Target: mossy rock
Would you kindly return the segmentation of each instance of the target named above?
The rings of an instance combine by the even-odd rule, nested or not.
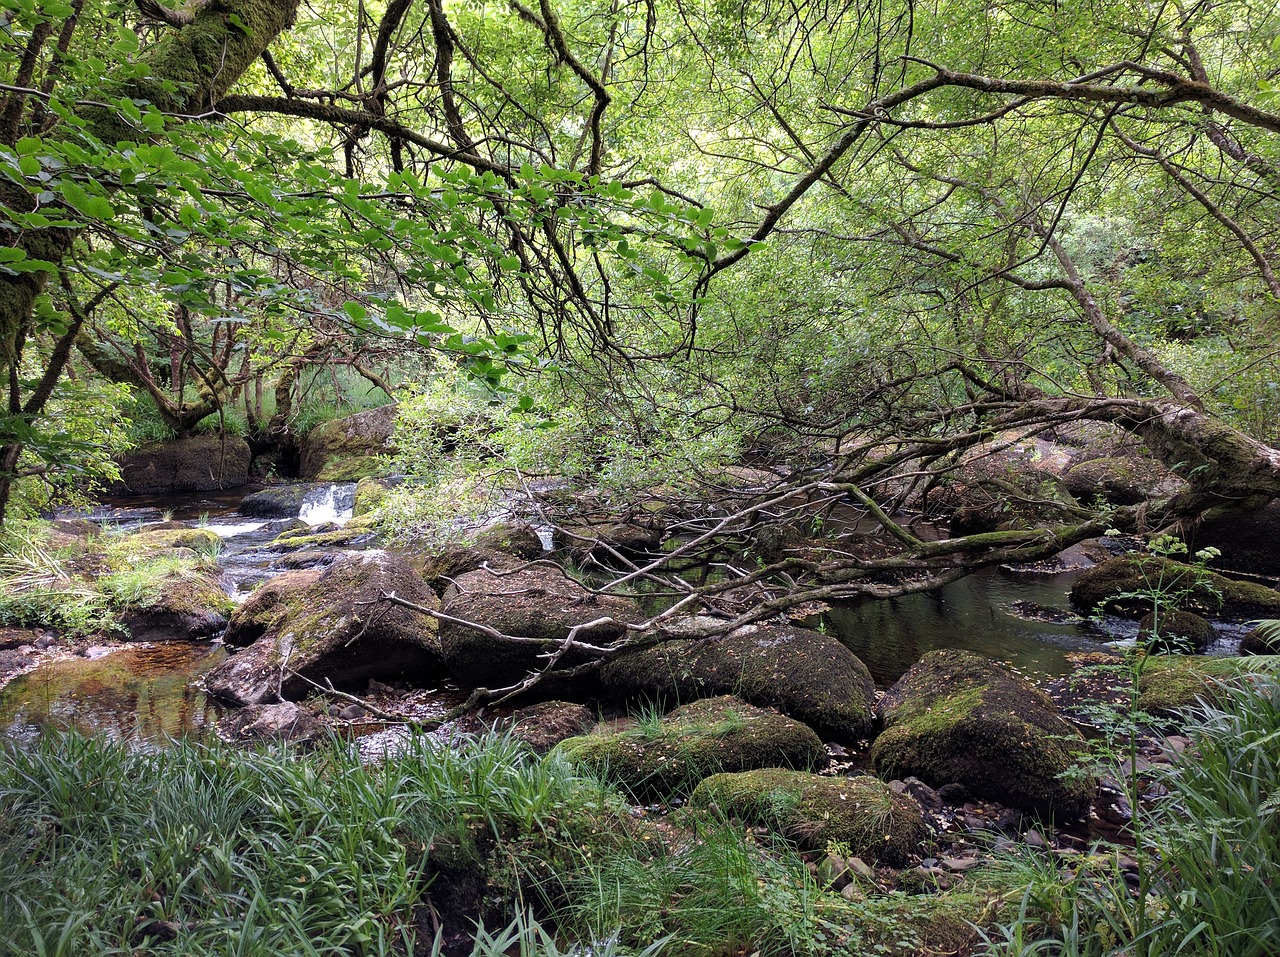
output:
[[[493,729],[511,736],[523,742],[540,755],[545,753],[557,744],[569,738],[586,734],[596,723],[596,715],[584,705],[563,701],[545,701],[522,708],[493,722]]]
[[[502,552],[529,561],[540,558],[544,553],[543,543],[536,530],[528,522],[516,521],[507,521],[493,524],[480,529],[474,536],[474,542],[476,546]]]
[[[376,543],[378,535],[365,518],[353,518],[344,525],[329,523],[313,526],[302,525],[285,529],[265,547],[270,551],[281,552],[303,550],[363,547]]]
[[[397,406],[390,404],[329,421],[316,426],[302,439],[299,476],[308,481],[353,481],[387,472],[384,456],[393,453],[391,442]]]
[[[1113,558],[1081,573],[1071,590],[1071,601],[1078,608],[1091,614],[1097,608],[1137,617],[1151,610],[1151,599],[1142,596],[1156,587],[1165,592],[1187,588],[1192,590],[1183,608],[1234,617],[1280,617],[1280,591],[1252,583],[1237,581],[1212,572],[1157,556],[1141,554]]]
[[[1087,750],[1082,737],[1058,713],[1049,696],[989,660],[969,652],[948,650],[929,653],[898,681],[878,706],[886,729],[875,741],[870,756],[881,775],[916,776],[934,788],[954,782],[964,785],[971,794],[1050,818],[1075,818],[1087,813],[1097,787],[1093,779],[1065,781],[1060,776],[1075,768]]]
[[[366,476],[358,479],[352,507],[352,514],[353,518],[369,515],[379,507],[386,498],[390,490],[403,482],[403,478],[393,478],[373,476]]]
[[[435,619],[429,614],[381,600],[388,593],[429,609],[438,608],[438,601],[402,556],[382,551],[344,553],[325,569],[288,572],[265,584],[233,614],[227,637],[228,648],[253,642],[206,675],[206,685],[213,694],[240,704],[257,704],[306,695],[313,687],[308,681],[362,687],[369,678],[422,682],[438,680],[444,673]]]
[[[914,895],[892,894],[869,896],[857,906],[857,923],[848,927],[849,947],[842,952],[849,955],[875,954],[879,957],[966,957],[979,952],[982,940],[981,930],[990,928],[999,920],[998,909],[999,901],[990,894],[957,888],[946,893]]]
[[[123,456],[120,461],[121,480],[118,486],[119,490],[136,494],[163,494],[188,491],[204,491],[242,486],[247,482],[252,454],[247,442],[239,436],[199,435],[189,438],[144,446]]]
[[[1080,500],[1088,502],[1099,496],[1110,504],[1125,506],[1175,494],[1185,483],[1154,459],[1126,455],[1091,459],[1074,464],[1068,469],[1063,478],[1066,489]]]
[[[177,549],[188,549],[198,554],[212,554],[221,548],[221,540],[217,534],[206,529],[178,525],[174,527],[145,528],[113,543],[109,546],[113,566],[121,566]]]
[[[524,561],[508,553],[491,548],[476,546],[452,546],[424,560],[422,573],[424,580],[441,595],[453,586],[458,577],[485,567],[498,571],[511,571],[523,565]]]
[[[193,571],[170,572],[155,582],[153,594],[145,598],[116,608],[116,619],[125,629],[131,641],[185,640],[214,637],[227,625],[227,617],[235,606],[226,592],[208,575]]]
[[[873,681],[864,663],[835,639],[819,632],[790,625],[767,625],[745,628],[723,637],[697,640],[670,640],[620,657],[602,666],[601,679],[608,691],[627,696],[686,701],[729,693],[761,707],[771,707],[803,722],[825,737],[852,742],[870,735],[876,724]]]
[[[1139,678],[1137,708],[1152,715],[1170,716],[1201,703],[1214,703],[1223,685],[1236,679],[1248,670],[1247,663],[1240,658],[1208,658],[1189,656],[1168,655],[1150,659],[1145,663]]]
[[[1280,630],[1270,631],[1255,627],[1242,636],[1240,649],[1241,655],[1280,655]]]
[[[908,796],[895,793],[885,783],[873,777],[825,777],[808,773],[771,768],[737,773],[722,773],[704,779],[693,792],[691,802],[696,807],[711,807],[755,825],[766,826],[796,841],[803,848],[820,851],[832,841],[847,845],[854,855],[892,866],[901,866],[931,840],[931,829],[919,804]]]
[[[1211,623],[1204,618],[1191,612],[1162,610],[1158,618],[1153,612],[1143,616],[1139,623],[1139,634],[1148,650],[1155,652],[1205,651],[1215,638],[1215,632]]]
[[[661,799],[690,792],[701,780],[715,773],[745,771],[768,767],[812,770],[828,758],[819,737],[805,725],[780,714],[755,707],[733,697],[725,696],[695,702],[677,709],[660,720],[621,730],[605,729],[563,741],[551,752],[613,781],[638,800]]]
[[[460,576],[446,593],[444,612],[453,618],[482,625],[500,634],[540,641],[512,643],[458,622],[441,621],[440,644],[450,671],[459,682],[469,686],[499,687],[513,684],[546,665],[544,654],[557,650],[575,627],[602,620],[577,634],[582,641],[595,644],[616,641],[626,633],[626,623],[643,619],[639,607],[631,599],[593,594],[556,567],[540,563],[509,572],[480,569]],[[560,667],[571,668],[590,660],[584,652],[572,650],[560,659]],[[564,687],[544,684],[544,690],[556,694],[566,693]]]

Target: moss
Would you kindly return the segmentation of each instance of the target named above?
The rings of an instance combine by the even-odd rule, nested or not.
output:
[[[355,482],[385,474],[387,467],[386,461],[380,456],[367,455],[341,457],[327,461],[315,476],[317,481],[326,482]]]
[[[983,657],[962,651],[940,651],[929,654],[907,673],[882,700],[880,709],[887,728],[874,742],[870,757],[880,773],[901,776],[915,775],[934,787],[953,782],[963,783],[972,793],[1041,815],[1074,817],[1087,812],[1096,786],[1091,780],[1062,781],[1061,776],[1075,766],[1085,750],[1084,740],[1058,713],[1047,695]]]
[[[835,778],[779,769],[764,769],[746,772],[717,774],[703,780],[691,794],[694,807],[713,807],[751,823],[769,827],[795,840],[802,848],[822,849],[830,842],[846,843],[855,855],[900,867],[930,840],[931,833],[919,805],[907,796],[896,794],[884,783],[872,777]]]
[[[858,904],[857,940],[847,953],[883,955],[887,957],[959,957],[977,952],[980,941],[980,929],[993,925],[997,903],[985,894],[958,889],[944,894],[912,895],[897,893],[873,896]]]
[[[552,752],[617,782],[638,799],[663,799],[675,794],[687,794],[704,776],[723,771],[744,771],[767,767],[813,768],[826,760],[826,752],[816,734],[805,725],[730,697],[721,697],[693,703],[670,713],[654,728],[633,728],[620,731],[603,731],[563,741]]]
[[[1147,661],[1139,680],[1139,696],[1137,704],[1140,710],[1156,715],[1167,715],[1193,706],[1200,702],[1214,700],[1222,683],[1237,677],[1248,668],[1241,659],[1173,656],[1162,656]]]
[[[352,511],[353,519],[370,514],[385,500],[390,489],[389,485],[385,480],[370,476],[364,476],[359,479],[355,490]]]

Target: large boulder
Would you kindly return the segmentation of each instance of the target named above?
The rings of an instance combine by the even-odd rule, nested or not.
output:
[[[850,742],[869,736],[875,725],[873,681],[864,663],[834,638],[816,631],[789,625],[750,626],[719,638],[671,640],[627,654],[605,664],[600,675],[606,689],[621,695],[686,701],[731,693],[750,703],[776,709],[803,722],[826,737]]]
[[[971,794],[1051,818],[1074,818],[1087,813],[1097,787],[1093,779],[1076,777],[1064,781],[1063,774],[1076,768],[1087,750],[1082,737],[1058,713],[1049,696],[987,659],[965,651],[945,650],[928,654],[894,685],[878,706],[886,728],[874,743],[870,756],[880,774],[901,777],[914,775],[935,788],[950,783],[961,783]]]
[[[550,564],[538,563],[507,572],[484,567],[457,577],[445,594],[444,613],[457,621],[441,621],[440,646],[451,674],[462,684],[495,688],[512,684],[547,665],[546,655],[560,648],[574,628],[579,628],[575,638],[594,644],[614,641],[624,636],[627,623],[643,620],[637,603],[627,598],[596,595]],[[587,654],[570,650],[558,661],[559,667],[572,667],[587,662]],[[492,633],[535,640],[512,643]],[[478,629],[462,622],[475,623],[490,631]]]
[[[323,423],[310,430],[301,443],[299,477],[307,481],[331,481],[353,482],[387,471],[382,457],[394,452],[391,442],[397,407],[394,403]]]
[[[217,724],[216,731],[221,738],[230,743],[253,745],[271,742],[286,742],[298,745],[310,744],[325,735],[324,726],[309,712],[291,702],[280,703],[248,706],[222,718]]]
[[[129,493],[159,495],[177,492],[202,491],[236,487],[247,483],[252,455],[249,445],[242,437],[226,435],[198,435],[189,438],[144,446],[127,454],[120,459],[121,490]]]
[[[1087,459],[1072,465],[1062,478],[1067,491],[1081,501],[1089,502],[1098,497],[1114,505],[1134,505],[1151,499],[1172,496],[1187,484],[1154,459],[1137,455],[1122,455],[1110,457]]]
[[[1034,527],[1057,521],[1076,503],[1060,479],[1071,463],[1071,450],[1039,438],[1024,438],[1008,433],[967,453],[959,467],[928,495],[925,511],[948,520],[953,535],[982,533],[1005,528]]]
[[[1180,608],[1236,617],[1280,617],[1280,591],[1253,583],[1234,580],[1204,569],[1148,554],[1130,554],[1111,559],[1081,573],[1071,590],[1071,602],[1087,613],[1099,608],[1138,617],[1152,609],[1152,592],[1159,590],[1167,606],[1171,594],[1180,593]]]
[[[124,602],[117,607],[116,619],[124,628],[130,640],[141,641],[185,640],[215,637],[226,625],[233,603],[227,593],[210,576],[188,568],[165,575],[141,596]]]
[[[820,850],[833,842],[847,845],[853,855],[900,867],[931,839],[931,829],[920,806],[913,798],[893,792],[887,784],[871,776],[829,777],[802,772],[771,768],[737,773],[721,773],[704,779],[695,789],[690,800],[694,807],[712,807],[754,825],[765,826],[795,840],[803,849]]]
[[[820,739],[805,725],[774,712],[758,708],[727,695],[695,702],[677,709],[660,719],[643,721],[633,727],[616,730],[605,729],[561,742],[553,752],[617,783],[638,800],[663,799],[674,794],[687,794],[703,779],[715,773],[745,771],[768,767],[811,769],[825,762],[827,755]]]
[[[363,684],[367,679],[425,681],[440,677],[442,665],[436,622],[432,615],[380,600],[387,593],[434,610],[439,601],[402,556],[378,550],[343,554],[326,568],[287,572],[261,586],[233,615],[225,639],[228,648],[243,647],[206,676],[206,685],[212,694],[242,705],[266,703],[305,695],[313,687],[307,682],[332,682],[336,686]]]

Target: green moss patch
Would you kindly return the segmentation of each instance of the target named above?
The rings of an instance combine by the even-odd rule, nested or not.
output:
[[[1166,593],[1189,588],[1190,594],[1183,603],[1186,608],[1206,613],[1240,617],[1280,617],[1280,592],[1257,584],[1237,581],[1218,574],[1152,555],[1127,555],[1111,559],[1083,572],[1071,590],[1071,602],[1086,612],[1103,609],[1137,617],[1151,610],[1152,600],[1144,595],[1156,590]]]
[[[726,696],[696,702],[675,710],[661,720],[618,731],[605,730],[564,741],[552,752],[618,783],[638,799],[661,799],[690,792],[700,780],[714,773],[753,770],[768,767],[811,769],[825,762],[827,756],[818,735],[799,722]]]
[[[773,768],[737,773],[716,774],[702,781],[692,793],[694,807],[715,807],[728,814],[782,833],[807,849],[823,849],[830,841],[846,844],[855,855],[899,867],[928,842],[932,834],[919,805],[909,797],[894,793],[888,786],[874,777],[835,778]]]

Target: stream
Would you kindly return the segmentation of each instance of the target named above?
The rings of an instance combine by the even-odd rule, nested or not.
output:
[[[1110,618],[1088,623],[1071,612],[1067,599],[1076,571],[1046,574],[998,568],[985,570],[931,592],[887,600],[833,607],[811,624],[837,637],[866,663],[879,687],[888,687],[925,653],[940,648],[966,649],[1009,664],[1033,678],[1059,676],[1072,670],[1069,654],[1103,650],[1103,640],[1130,641],[1136,636],[1136,622]],[[67,727],[141,745],[175,736],[208,736],[224,709],[205,695],[197,678],[226,657],[220,642],[216,640],[89,648],[81,656],[45,662],[0,689],[0,736],[25,741],[47,727]],[[281,571],[281,552],[266,547],[292,519],[248,518],[237,511],[247,489],[166,499],[109,498],[91,512],[58,516],[83,518],[129,530],[164,521],[182,521],[215,532],[224,542],[219,557],[222,585],[235,600],[242,600],[256,585]],[[303,498],[296,517],[313,526],[344,522],[350,515],[355,485],[336,485],[314,490]],[[1244,625],[1216,622],[1219,637],[1209,654],[1235,654]]]

